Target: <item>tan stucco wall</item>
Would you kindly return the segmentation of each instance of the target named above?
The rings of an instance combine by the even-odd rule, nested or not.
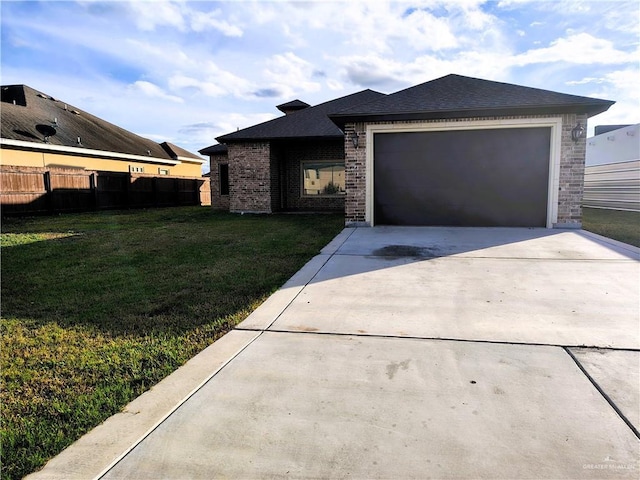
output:
[[[31,167],[43,167],[45,162],[44,157],[45,157],[44,153],[30,151],[1,148],[0,151],[0,165],[30,166]]]
[[[144,168],[144,174],[159,175],[159,169],[169,170],[169,175],[174,176],[199,177],[202,175],[200,163],[181,163],[177,165],[169,165],[152,162],[143,162],[123,159],[123,160],[88,157],[45,152],[37,152],[7,148],[1,148],[0,153],[0,165],[23,166],[39,167],[60,166],[80,167],[89,170],[123,172],[128,172],[131,166]]]

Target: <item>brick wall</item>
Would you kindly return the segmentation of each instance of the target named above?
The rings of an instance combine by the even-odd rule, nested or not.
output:
[[[269,161],[270,169],[270,190],[271,194],[270,199],[271,211],[274,212],[282,210],[281,191],[281,163],[276,153],[276,149],[271,144]]]
[[[230,188],[230,201],[229,208],[232,212],[272,213],[271,202],[271,170],[270,166],[271,160],[269,142],[245,142],[243,143],[232,143],[228,145]]]
[[[581,139],[577,142],[573,142],[571,138],[571,131],[579,121],[586,129],[587,123],[587,115],[566,114],[561,116],[562,120],[561,151],[560,155],[558,195],[558,217],[555,225],[562,227],[579,227],[581,223],[582,212],[581,205],[584,183],[584,167],[586,151],[586,139]],[[349,226],[365,225],[366,203],[366,166],[365,123],[346,123],[344,138],[346,177],[345,224]],[[459,122],[483,120],[503,120],[533,118],[544,118],[549,116],[542,115],[538,116],[518,116],[436,120],[428,122],[422,121],[409,121],[393,122],[400,124]],[[352,141],[354,131],[359,133],[359,147],[355,148]],[[370,122],[371,125],[389,122]]]
[[[557,226],[563,227],[580,227],[582,218],[582,199],[584,188],[584,177],[586,150],[586,137],[574,142],[571,138],[571,131],[579,121],[587,129],[587,115],[566,114],[562,116],[562,140],[558,195],[558,213]]]
[[[210,177],[211,199],[211,205],[214,210],[224,210],[228,211],[230,207],[230,200],[229,195],[221,195],[220,188],[219,165],[222,164],[228,164],[228,157],[226,153],[223,154],[210,155]]]
[[[344,140],[345,160],[346,193],[345,204],[345,224],[351,226],[364,225],[365,221],[366,195],[366,144],[365,123],[349,123],[345,125],[345,136]],[[359,138],[359,144],[357,148],[353,145],[353,139],[356,132]]]

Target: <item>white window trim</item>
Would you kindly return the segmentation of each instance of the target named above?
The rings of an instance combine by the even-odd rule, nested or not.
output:
[[[374,202],[374,152],[373,139],[375,133],[419,132],[465,130],[528,128],[550,127],[551,131],[549,169],[546,228],[552,228],[557,221],[558,215],[558,196],[561,153],[562,117],[546,117],[538,118],[459,121],[424,123],[394,123],[366,125],[366,181],[365,222],[369,225],[374,226],[373,206]]]
[[[305,178],[304,173],[305,170],[304,165],[307,164],[342,164],[345,168],[345,177],[346,175],[346,164],[345,160],[335,159],[337,160],[307,160],[301,161],[300,176],[300,198],[346,198],[346,192],[339,194],[324,194],[312,195],[304,193],[304,182]]]

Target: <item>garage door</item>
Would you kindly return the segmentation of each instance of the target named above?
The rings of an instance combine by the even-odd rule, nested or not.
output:
[[[546,127],[422,132],[376,133],[374,139],[374,224],[401,225],[484,226],[546,226],[551,129]]]

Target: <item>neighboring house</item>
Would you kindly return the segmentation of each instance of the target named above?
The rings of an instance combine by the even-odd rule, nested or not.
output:
[[[584,196],[583,203],[584,207],[605,208],[623,210],[640,211],[640,123],[633,125],[619,125],[597,126],[595,130],[595,135],[587,139]]]
[[[202,177],[201,167],[205,160],[194,154],[168,142],[158,143],[134,134],[53,97],[35,90],[25,85],[0,86],[1,98],[0,121],[1,125],[0,152],[0,165],[22,167],[68,167],[99,171],[126,172],[191,177]]]
[[[312,107],[301,108],[276,119],[216,138],[221,143],[200,151],[211,158],[212,206],[238,212],[270,212],[294,210],[344,210],[346,225],[416,225],[580,227],[585,155],[585,131],[588,118],[606,110],[615,102],[454,75],[448,75],[389,95],[367,90]],[[294,106],[303,107],[303,102],[293,101]]]

